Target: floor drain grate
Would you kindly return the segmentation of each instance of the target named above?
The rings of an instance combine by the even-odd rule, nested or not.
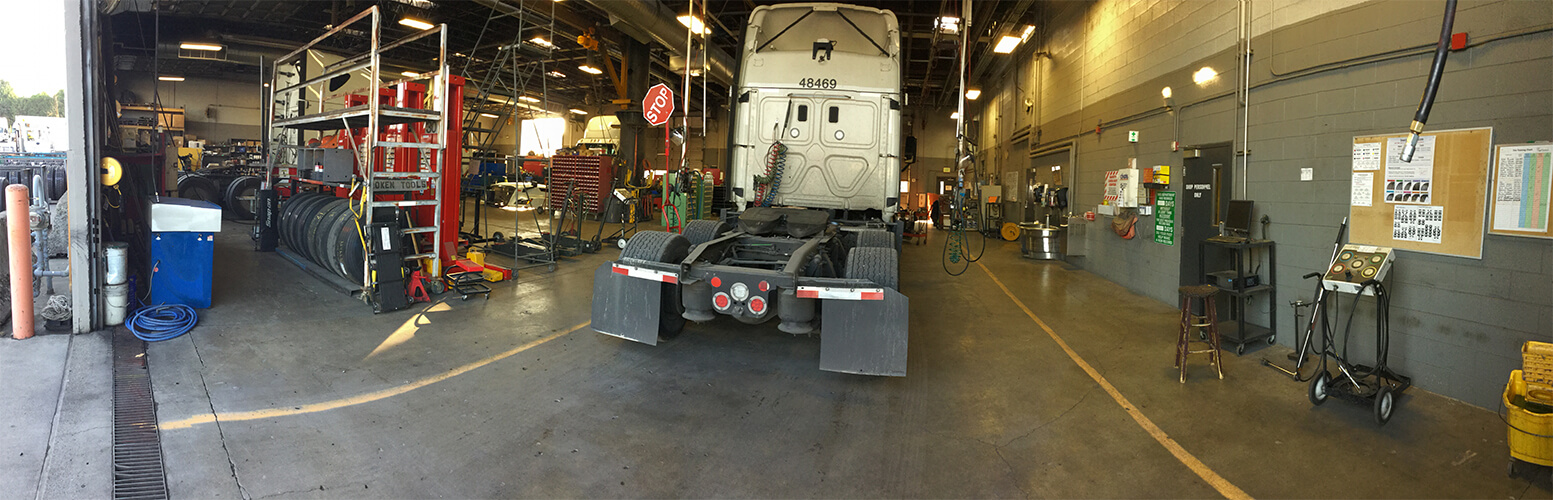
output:
[[[145,356],[145,343],[126,330],[121,328],[113,336],[114,375],[113,396],[113,498],[117,500],[168,499],[168,495],[154,399]]]

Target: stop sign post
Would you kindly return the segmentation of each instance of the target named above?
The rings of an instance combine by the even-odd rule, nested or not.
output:
[[[673,92],[667,85],[660,83],[650,88],[642,101],[643,116],[651,126],[664,126],[665,134],[665,171],[669,168],[669,157],[671,146],[669,127],[666,125],[675,109]]]

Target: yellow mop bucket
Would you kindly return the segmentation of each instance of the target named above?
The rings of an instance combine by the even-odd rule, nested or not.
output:
[[[1511,374],[1503,398],[1506,411],[1505,419],[1508,425],[1508,442],[1512,457],[1519,460],[1545,466],[1553,466],[1553,407],[1527,401],[1528,387],[1521,370],[1513,370]],[[1545,409],[1547,412],[1533,412],[1532,409]]]

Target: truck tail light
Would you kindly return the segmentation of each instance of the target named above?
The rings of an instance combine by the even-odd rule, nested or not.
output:
[[[767,307],[765,300],[760,297],[754,297],[750,299],[749,304],[750,311],[756,314],[763,314]]]
[[[732,304],[729,296],[725,293],[720,292],[714,295],[713,303],[717,310],[725,310]]]

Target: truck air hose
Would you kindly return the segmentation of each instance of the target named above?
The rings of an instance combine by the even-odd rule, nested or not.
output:
[[[755,178],[758,184],[755,200],[757,206],[769,206],[773,203],[785,171],[787,148],[782,142],[776,140],[768,150],[766,157],[766,175]]]

